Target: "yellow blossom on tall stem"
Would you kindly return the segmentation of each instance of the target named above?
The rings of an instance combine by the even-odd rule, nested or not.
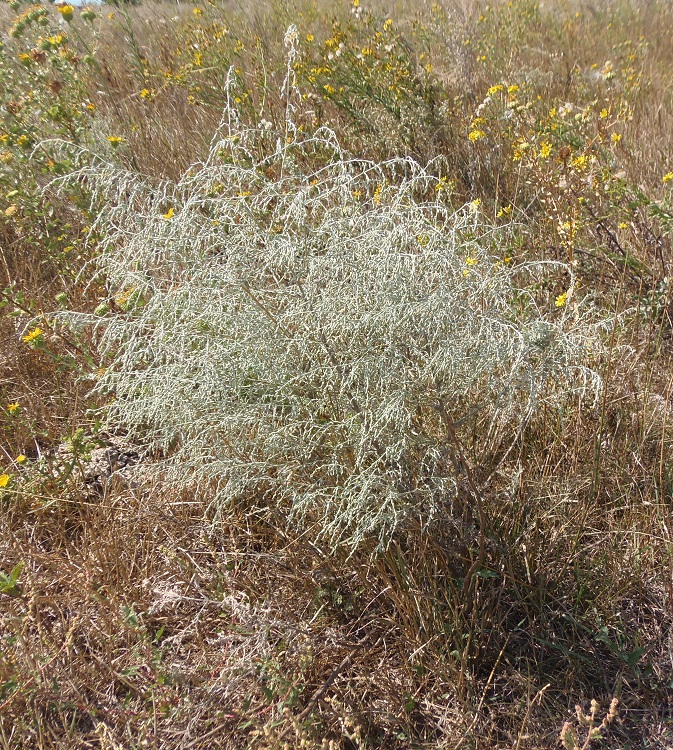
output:
[[[36,342],[40,339],[44,332],[41,328],[36,327],[27,334],[22,337],[22,342],[30,344]]]
[[[72,19],[74,11],[74,6],[67,4],[63,5],[59,5],[58,10],[61,15],[66,22],[70,22]]]

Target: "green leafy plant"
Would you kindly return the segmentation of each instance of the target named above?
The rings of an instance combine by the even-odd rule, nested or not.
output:
[[[21,595],[21,587],[19,583],[19,579],[25,563],[19,562],[12,570],[9,574],[0,571],[0,593],[2,593],[12,597],[17,597]]]

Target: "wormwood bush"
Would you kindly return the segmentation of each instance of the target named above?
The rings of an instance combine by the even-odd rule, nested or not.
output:
[[[244,127],[229,108],[206,161],[190,168],[177,183],[154,182],[99,160],[78,172],[103,208],[94,231],[106,238],[98,258],[112,295],[92,319],[107,363],[95,390],[114,397],[105,410],[109,426],[125,426],[146,446],[163,481],[206,494],[221,514],[237,502],[271,509],[293,521],[311,522],[319,537],[353,546],[368,536],[385,545],[402,520],[415,515],[427,524],[456,491],[458,478],[451,467],[444,415],[449,414],[458,431],[477,431],[501,456],[540,403],[560,404],[568,393],[598,389],[598,377],[589,366],[599,347],[599,322],[577,302],[570,268],[558,264],[511,267],[501,259],[506,233],[487,224],[475,203],[452,210],[444,184],[410,158],[376,163],[348,158],[329,129],[307,138],[288,122],[285,134]],[[543,288],[547,275],[559,273],[571,282],[557,302]]]

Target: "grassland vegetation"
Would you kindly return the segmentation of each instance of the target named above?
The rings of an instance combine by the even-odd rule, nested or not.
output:
[[[0,90],[0,621],[0,746],[8,748],[418,748],[665,747],[671,744],[672,437],[671,232],[673,228],[673,60],[667,28],[670,2],[541,4],[523,0],[494,4],[268,3],[249,11],[224,3],[56,8],[13,0],[1,9]]]

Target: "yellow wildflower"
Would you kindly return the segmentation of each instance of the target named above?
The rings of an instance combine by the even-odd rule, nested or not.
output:
[[[503,85],[501,84],[497,84],[490,87],[487,92],[488,95],[491,96],[503,90]]]
[[[8,412],[13,415],[17,413],[20,408],[20,405],[17,401],[16,403],[12,403],[8,404],[7,409]]]
[[[115,301],[118,305],[122,307],[127,304],[136,291],[136,287],[132,285],[132,287],[115,295]]]
[[[62,16],[64,20],[68,22],[72,19],[74,11],[74,6],[67,4],[58,6],[58,10]]]
[[[117,146],[124,142],[124,138],[120,136],[107,136],[107,137],[108,142],[114,147],[118,147]]]
[[[17,463],[24,463],[27,459],[26,455],[22,454],[20,454],[15,459]]]
[[[565,292],[555,298],[555,307],[559,308],[564,306],[566,304],[567,300],[567,292]]]
[[[466,265],[470,266],[474,266],[478,263],[477,259],[474,258],[470,256],[467,256],[465,260]]]
[[[664,183],[668,183],[672,181],[673,181],[673,172],[668,172],[668,173],[664,175],[663,180]]]
[[[41,328],[37,327],[31,331],[27,334],[22,337],[22,341],[25,343],[31,343],[39,339],[43,335],[44,331]]]
[[[609,114],[608,110],[605,108],[603,108],[600,113],[600,118],[603,119],[607,118]]]
[[[612,133],[611,138],[612,142],[615,144],[619,143],[622,137],[622,135],[617,133]]]
[[[546,142],[542,142],[540,149],[539,156],[540,159],[544,159],[548,158],[552,150],[552,145],[548,142],[544,141]]]
[[[163,217],[167,220],[171,220],[174,215],[174,208],[170,207],[167,212],[163,214]]]
[[[8,484],[10,479],[10,475],[6,474],[2,473],[4,474],[0,474],[0,488],[5,488]]]
[[[618,228],[624,230],[624,229],[628,229],[628,224],[625,222],[621,222],[618,224]]]
[[[486,133],[482,130],[471,130],[468,135],[469,140],[473,143],[485,137]]]
[[[194,7],[192,11],[195,16],[200,16],[203,14],[203,10],[197,7]]]

